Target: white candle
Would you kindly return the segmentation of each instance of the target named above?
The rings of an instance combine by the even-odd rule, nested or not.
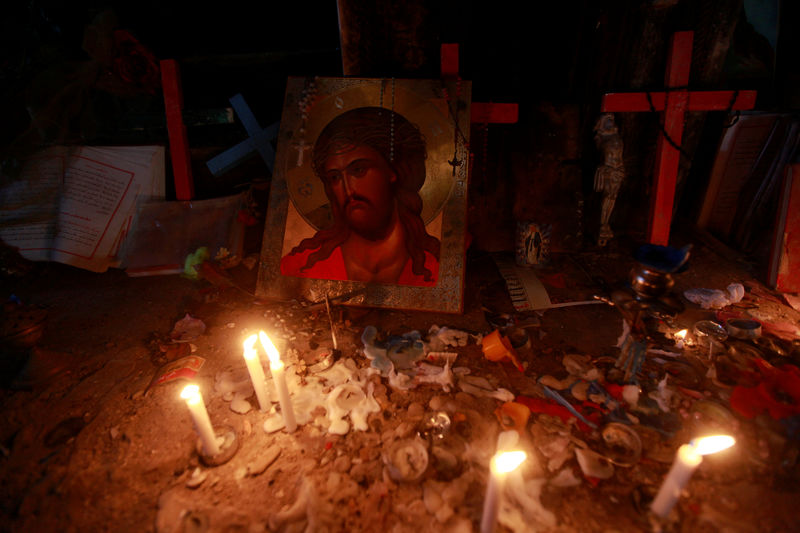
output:
[[[674,338],[676,342],[676,348],[683,349],[685,345],[685,339],[688,332],[688,329],[682,329],[674,334]]]
[[[264,331],[259,331],[259,337],[264,348],[270,360],[270,367],[273,379],[280,403],[285,427],[289,433],[294,432],[297,426],[284,372],[284,365],[276,348]]]
[[[657,515],[663,518],[667,516],[677,501],[682,490],[697,467],[701,464],[703,456],[727,449],[735,443],[735,438],[725,435],[700,438],[679,448],[674,461],[669,472],[651,505],[651,510]]]
[[[500,499],[503,493],[504,485],[507,474],[517,468],[526,458],[525,452],[521,451],[510,451],[496,454],[492,459],[490,465],[490,474],[485,497],[480,529],[481,533],[491,533],[495,530]]]
[[[181,398],[185,400],[188,407],[196,429],[200,437],[203,447],[205,453],[211,457],[220,453],[219,445],[201,394],[197,385],[190,384],[185,386],[181,393]]]
[[[244,341],[243,346],[244,350],[243,354],[261,411],[266,412],[271,406],[267,392],[264,373],[261,361],[255,348],[255,344],[258,339],[257,335],[253,334]]]

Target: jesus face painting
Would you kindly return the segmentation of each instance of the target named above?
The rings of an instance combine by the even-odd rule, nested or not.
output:
[[[394,193],[392,188],[397,179],[395,173],[380,153],[366,145],[358,145],[340,154],[330,156],[325,162],[323,170],[323,179],[332,193],[339,212],[343,215],[348,225],[353,232],[370,241],[379,241],[387,235],[392,223],[396,218],[396,211],[394,207]]]
[[[377,107],[361,107],[340,114],[323,129],[315,142],[312,154],[314,172],[322,182],[332,210],[332,224],[298,243],[281,261],[281,274],[289,276],[420,286],[434,286],[438,277],[440,240],[428,234],[421,216],[423,206],[419,191],[426,179],[426,147],[424,139],[418,128],[393,110]]]

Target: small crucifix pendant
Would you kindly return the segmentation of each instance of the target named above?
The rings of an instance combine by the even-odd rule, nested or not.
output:
[[[306,144],[304,139],[301,138],[299,141],[293,143],[293,146],[298,150],[298,156],[296,166],[301,167],[304,161],[304,154],[305,150],[311,149],[311,146]]]
[[[455,153],[453,159],[448,161],[448,165],[449,163],[453,168],[452,175],[455,176],[456,174],[456,168],[462,164],[462,161],[458,159]]]

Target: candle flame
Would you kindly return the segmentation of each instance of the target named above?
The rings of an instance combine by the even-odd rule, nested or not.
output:
[[[258,339],[258,335],[254,334],[249,337],[243,342],[244,353],[244,357],[248,359],[252,359],[258,355],[255,349],[255,344]]]
[[[674,334],[674,339],[684,340],[688,332],[688,330],[686,329],[682,329]]]
[[[527,456],[524,451],[510,451],[497,454],[493,459],[493,470],[497,473],[504,474],[515,470],[520,464],[526,460]]]
[[[263,330],[258,333],[261,343],[269,358],[272,364],[276,364],[281,363],[280,356],[277,349],[264,331]]]
[[[735,441],[734,437],[727,435],[718,435],[714,436],[703,437],[693,440],[691,444],[699,455],[709,455],[726,449],[734,445]]]
[[[185,400],[195,402],[200,398],[199,386],[195,384],[190,384],[185,386],[181,392],[180,397]]]

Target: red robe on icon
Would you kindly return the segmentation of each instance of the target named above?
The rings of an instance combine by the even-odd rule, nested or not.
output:
[[[328,258],[319,261],[309,268],[301,271],[302,267],[306,264],[309,255],[316,251],[316,249],[286,255],[282,258],[280,267],[282,275],[319,279],[340,280],[345,281],[349,280],[340,246],[336,247]],[[435,286],[438,276],[439,262],[433,255],[425,251],[425,267],[432,273],[433,281],[426,281],[423,275],[415,275],[412,270],[412,259],[408,259],[396,283],[400,285],[423,286]]]

